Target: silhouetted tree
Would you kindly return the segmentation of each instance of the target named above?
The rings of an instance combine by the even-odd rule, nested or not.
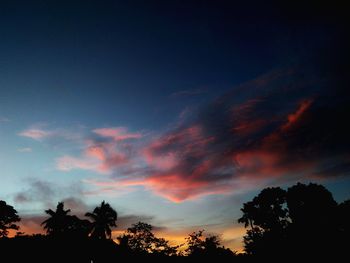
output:
[[[289,242],[287,246],[293,250],[298,250],[302,253],[307,254],[314,254],[321,250],[326,251],[336,247],[337,221],[336,216],[337,204],[332,195],[324,186],[311,183],[307,185],[299,183],[287,189],[287,204],[291,223],[288,232]],[[335,240],[332,242],[328,241],[330,240]]]
[[[83,238],[88,237],[89,234],[91,229],[91,222],[87,220],[83,220],[78,218],[78,217],[74,215],[72,216],[68,216],[67,221],[67,229],[66,231],[67,235],[72,236],[70,237]]]
[[[280,188],[267,188],[261,191],[259,195],[253,198],[253,200],[244,204],[242,209],[243,215],[238,221],[245,224],[245,228],[249,227],[244,238],[245,250],[248,254],[280,257],[283,255],[316,255],[321,250],[324,254],[328,251],[336,250],[339,243],[339,214],[342,214],[340,206],[337,205],[330,192],[324,186],[311,183],[307,185],[299,183],[291,187],[286,191]]]
[[[61,202],[57,204],[56,211],[49,209],[45,211],[50,217],[41,223],[49,236],[62,238],[66,237],[82,238],[87,237],[91,228],[91,223],[87,220],[80,220],[77,216],[73,215],[69,215],[70,209],[64,210],[64,204],[65,203]]]
[[[230,250],[220,245],[220,238],[216,235],[211,235],[207,237],[203,236],[204,229],[196,232],[191,233],[186,239],[187,247],[185,251],[188,256],[201,257],[214,257],[229,256],[233,256],[235,253]]]
[[[338,205],[338,206],[337,225],[338,223],[339,231],[345,235],[350,235],[350,200],[347,200]]]
[[[316,184],[311,183],[307,185],[299,183],[296,185],[288,188],[287,195],[287,204],[290,218],[291,222],[299,228],[307,228],[309,229],[329,226],[334,223],[333,220],[337,204],[332,195],[324,186]]]
[[[44,221],[43,221],[41,225],[43,225],[48,235],[55,236],[55,237],[62,236],[66,233],[68,228],[70,218],[68,214],[69,214],[71,210],[69,209],[65,210],[64,208],[64,204],[63,202],[59,202],[54,212],[52,209],[45,210],[46,214],[48,214],[50,217]]]
[[[342,203],[338,205],[337,221],[337,225],[339,233],[339,237],[337,237],[339,245],[338,250],[340,254],[346,256],[348,253],[348,246],[350,234],[350,200],[347,200]]]
[[[285,230],[289,223],[288,214],[288,210],[286,207],[286,191],[278,187],[274,188],[266,188],[261,191],[258,196],[254,197],[252,201],[245,203],[242,208],[243,216],[237,220],[240,223],[244,223],[246,227],[251,227],[244,238],[245,248],[246,252],[250,254],[271,253],[267,248],[275,249],[279,249],[279,246],[284,238]]]
[[[17,215],[17,211],[13,208],[14,207],[9,205],[4,201],[0,200],[0,238],[5,237],[9,234],[8,230],[12,229],[13,230],[19,230],[19,226],[15,223],[20,221],[20,217]]]
[[[127,249],[137,254],[147,254],[149,253],[161,255],[170,256],[176,255],[178,246],[171,246],[168,241],[163,238],[157,238],[152,231],[153,228],[152,225],[142,222],[138,222],[131,227],[127,229],[126,233],[119,237],[118,238],[120,245],[125,249]]]
[[[96,207],[91,214],[90,212],[89,212],[85,214],[85,215],[93,220],[92,225],[91,237],[93,238],[100,239],[107,239],[105,238],[111,239],[111,233],[112,233],[111,229],[112,227],[116,227],[117,213],[109,204],[104,201],[103,201],[100,206]]]

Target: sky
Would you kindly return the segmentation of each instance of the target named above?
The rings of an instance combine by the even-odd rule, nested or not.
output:
[[[119,217],[114,235],[118,235],[134,222],[145,221],[154,225],[157,234],[178,243],[184,241],[184,236],[195,230],[206,229],[207,233],[220,235],[224,246],[241,251],[244,228],[237,223],[243,203],[250,200],[266,186],[288,187],[298,182],[315,182],[325,185],[339,203],[350,197],[349,113],[350,107],[348,84],[349,56],[345,7],[312,2],[308,4],[297,1],[275,4],[250,2],[237,4],[233,1],[11,1],[0,1],[0,198],[14,206],[22,218],[21,231],[32,233],[42,231],[40,224],[45,218],[44,209],[54,208],[60,200],[76,214],[81,216],[104,200],[117,210]]]

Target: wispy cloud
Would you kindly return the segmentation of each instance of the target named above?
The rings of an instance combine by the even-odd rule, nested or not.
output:
[[[209,103],[191,111],[190,117],[182,116],[181,122],[156,136],[152,136],[136,131],[131,131],[124,127],[102,127],[96,128],[85,134],[79,155],[64,155],[58,158],[56,164],[57,169],[66,172],[76,169],[92,171],[96,173],[109,175],[105,185],[94,182],[95,189],[89,194],[96,194],[98,190],[105,193],[112,193],[113,189],[142,187],[173,202],[180,202],[214,194],[227,194],[237,192],[254,182],[260,185],[265,181],[286,181],[307,176],[321,177],[343,176],[350,165],[350,160],[348,152],[350,131],[345,121],[349,112],[348,91],[342,86],[333,86],[332,83],[342,83],[336,80],[337,76],[320,77],[320,72],[303,67],[292,69],[288,68],[273,71],[240,85]],[[34,127],[19,134],[39,140],[53,136],[69,137],[69,133],[65,130],[54,129],[50,130]]]
[[[20,148],[16,150],[19,152],[25,153],[32,152],[32,148],[28,147],[24,147],[26,148]]]
[[[128,132],[127,128],[125,127],[113,127],[111,128],[102,128],[94,129],[93,132],[100,136],[104,137],[108,137],[112,138],[116,141],[122,141],[130,139],[138,139],[142,137],[142,134],[140,133],[134,133]]]
[[[345,131],[349,130],[344,122],[349,108],[345,95],[343,89],[328,88],[332,78],[326,80],[319,77],[318,72],[308,72],[286,69],[271,72],[237,87],[223,96],[193,112],[189,121],[183,120],[181,124],[155,138],[148,139],[145,146],[136,151],[136,155],[127,156],[132,164],[135,158],[144,165],[131,174],[120,172],[114,174],[110,164],[105,163],[110,170],[115,183],[109,182],[100,187],[109,191],[114,187],[130,187],[141,186],[174,202],[180,202],[212,194],[226,194],[241,190],[252,182],[277,181],[286,181],[307,176],[330,176],[343,175],[350,162],[346,149],[349,144],[349,137]],[[102,161],[106,158],[105,152],[97,148],[92,150],[90,155]],[[119,130],[99,133],[118,141]],[[332,164],[324,168],[324,163],[337,164],[331,173]],[[327,174],[320,175],[321,171],[328,171]],[[309,80],[305,80],[305,74],[310,76]],[[333,97],[334,101],[329,102],[329,96]],[[120,149],[120,154],[124,153],[126,149]],[[131,142],[129,147],[136,147]]]
[[[27,137],[36,140],[40,140],[48,138],[54,135],[55,134],[51,131],[48,131],[43,129],[37,128],[30,128],[23,131],[17,134],[20,136]]]
[[[134,154],[133,146],[129,141],[133,141],[142,137],[142,133],[131,133],[124,127],[119,127],[115,128],[100,128],[92,130],[93,136],[89,139],[85,140],[80,157],[76,157],[67,155],[60,157],[56,160],[56,168],[62,171],[69,171],[75,169],[89,170],[103,174],[108,174],[126,165],[131,166]]]
[[[49,125],[45,124],[35,124],[27,128],[17,134],[20,136],[30,138],[37,141],[42,141],[56,139],[62,139],[72,141],[77,141],[81,140],[81,135],[78,131],[74,130],[55,128],[50,128]]]

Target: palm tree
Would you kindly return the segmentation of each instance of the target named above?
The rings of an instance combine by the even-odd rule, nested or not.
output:
[[[104,201],[103,201],[100,206],[96,207],[93,211],[92,213],[86,213],[85,215],[93,220],[92,227],[93,225],[92,230],[90,236],[97,239],[107,239],[105,238],[111,239],[111,227],[116,227],[117,213],[109,204]]]
[[[69,215],[67,214],[71,211],[70,209],[66,210],[64,210],[64,204],[63,202],[59,202],[56,208],[56,212],[50,209],[44,211],[50,216],[50,217],[44,221],[43,221],[41,225],[44,225],[44,229],[46,229],[48,235],[54,235],[56,236],[62,234],[66,231],[67,222],[69,219]]]

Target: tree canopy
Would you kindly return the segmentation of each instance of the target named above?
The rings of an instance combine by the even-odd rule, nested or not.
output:
[[[8,205],[5,201],[1,200],[0,201],[0,239],[1,237],[5,237],[7,236],[9,232],[8,230],[17,230],[20,228],[19,227],[16,223],[20,221],[20,217],[17,215],[17,211],[12,207],[14,206]]]
[[[348,201],[338,205],[331,194],[324,186],[312,183],[308,184],[299,183],[285,190],[278,187],[263,189],[253,200],[243,204],[242,213],[242,217],[238,219],[238,223],[243,223],[247,229],[247,233],[244,237],[245,252],[252,255],[296,254],[295,251],[305,254],[317,254],[317,251],[327,251],[339,249],[344,242],[344,234],[349,228],[349,221],[345,222],[349,217],[349,205]]]
[[[116,227],[117,216],[117,212],[107,203],[104,200],[102,203],[91,212],[86,213],[85,216],[86,216],[92,219],[92,226],[91,237],[95,238],[96,239],[111,239],[112,235],[112,231],[111,228]]]

